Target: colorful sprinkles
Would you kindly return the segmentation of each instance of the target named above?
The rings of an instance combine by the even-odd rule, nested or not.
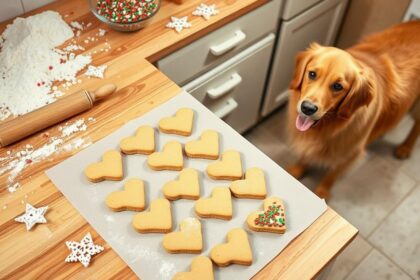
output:
[[[259,216],[254,220],[254,224],[257,226],[262,226],[262,227],[266,226],[271,227],[280,227],[285,225],[285,216],[284,211],[281,207],[280,205],[276,205],[276,202],[273,202],[264,213],[259,214]]]
[[[144,19],[148,18],[158,10],[157,0],[98,0],[96,8],[98,13],[106,18],[112,22],[119,23],[130,23],[140,21]]]

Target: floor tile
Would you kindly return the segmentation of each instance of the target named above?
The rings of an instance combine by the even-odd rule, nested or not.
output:
[[[420,203],[420,185],[413,190],[406,198],[386,219],[375,231],[369,239],[372,244],[379,249],[415,279],[420,279]]]
[[[362,260],[367,254],[371,251],[372,247],[364,238],[358,235],[353,242],[349,244],[347,248],[339,255],[335,261],[329,274],[327,280],[343,280]]]
[[[349,280],[406,280],[410,280],[411,278],[379,252],[374,248],[369,254],[351,273],[346,279]]]
[[[405,196],[417,183],[403,172],[397,169],[387,161],[377,156],[373,156],[357,169],[340,179],[333,188],[331,198],[329,205],[350,222],[359,229],[360,233],[363,237],[368,237],[369,235],[389,213]]]
[[[410,158],[405,160],[400,160],[394,157],[393,153],[396,146],[403,142],[408,135],[414,123],[414,121],[410,116],[406,116],[397,127],[388,133],[382,138],[376,141],[369,146],[369,151],[374,154],[379,155],[387,160],[395,166],[395,168],[403,171],[410,176],[420,182],[420,172],[417,171],[420,170],[420,138],[417,142]]]

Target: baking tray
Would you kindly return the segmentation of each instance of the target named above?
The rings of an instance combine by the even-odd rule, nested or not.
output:
[[[220,150],[237,149],[241,154],[243,168],[258,167],[264,170],[266,178],[268,196],[278,196],[285,201],[287,231],[284,235],[269,233],[253,232],[248,229],[245,222],[249,213],[258,210],[262,210],[263,200],[233,198],[233,218],[229,221],[210,219],[201,219],[204,245],[203,255],[208,255],[213,246],[226,241],[226,233],[232,228],[241,227],[247,230],[253,253],[254,261],[251,266],[232,265],[228,267],[220,268],[214,266],[216,279],[249,279],[260,270],[276,256],[295,238],[316,220],[327,208],[325,201],[320,199],[254,146],[186,92],[182,92],[173,98],[142,116],[129,122],[116,131],[68,159],[48,170],[46,174],[72,204],[113,249],[141,279],[171,279],[176,272],[189,270],[191,262],[197,254],[168,254],[162,246],[163,234],[140,234],[133,229],[131,222],[135,212],[113,212],[105,204],[105,198],[110,193],[122,189],[125,181],[129,178],[135,177],[145,180],[146,208],[151,200],[163,196],[161,189],[165,183],[178,178],[178,171],[152,171],[147,165],[147,155],[133,155],[123,156],[125,175],[122,182],[106,181],[98,183],[91,183],[85,177],[83,171],[86,165],[100,161],[103,153],[110,149],[119,149],[119,143],[122,138],[133,135],[140,125],[150,125],[156,128],[157,150],[161,150],[166,141],[177,140],[183,144],[199,137],[204,130],[213,129],[220,133]],[[157,126],[160,119],[174,114],[180,107],[191,107],[195,113],[193,134],[188,137],[158,133]],[[184,165],[199,170],[201,183],[201,197],[209,197],[213,188],[219,186],[229,186],[229,181],[211,180],[205,172],[207,165],[214,161],[208,160],[185,158]],[[173,217],[173,229],[178,230],[179,223],[186,217],[195,217],[193,200],[179,200],[171,202]]]

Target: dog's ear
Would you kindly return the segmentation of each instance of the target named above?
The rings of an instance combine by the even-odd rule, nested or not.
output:
[[[316,50],[321,48],[320,44],[315,43],[311,43],[309,48],[307,50],[299,52],[296,57],[295,60],[295,69],[293,75],[292,80],[290,84],[289,89],[294,90],[299,90],[301,86],[307,65],[313,56]]]
[[[373,99],[374,89],[373,83],[372,83],[370,78],[366,76],[363,72],[359,72],[356,76],[351,88],[340,105],[338,109],[338,116],[346,119],[350,118],[353,113],[359,108],[363,106],[368,106]]]

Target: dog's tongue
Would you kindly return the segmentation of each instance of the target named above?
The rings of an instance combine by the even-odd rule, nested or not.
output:
[[[312,126],[315,121],[307,117],[303,116],[299,114],[297,117],[296,122],[296,127],[299,131],[303,131],[302,132],[307,130]]]

